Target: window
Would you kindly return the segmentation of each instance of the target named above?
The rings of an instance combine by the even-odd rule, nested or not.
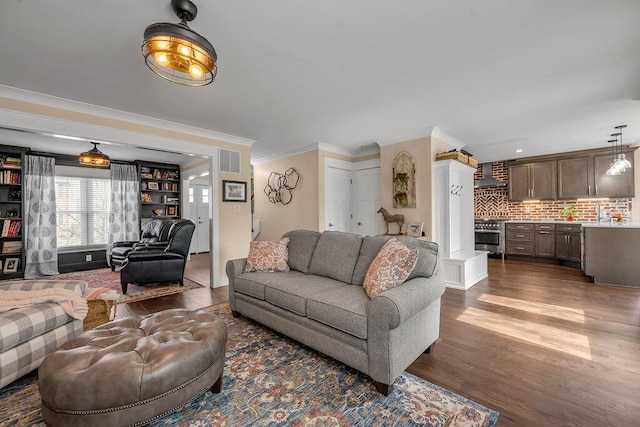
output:
[[[57,235],[58,249],[77,249],[95,246],[103,247],[107,245],[109,234],[110,188],[110,178],[92,178],[76,176],[64,176],[56,174],[55,181],[57,225]]]

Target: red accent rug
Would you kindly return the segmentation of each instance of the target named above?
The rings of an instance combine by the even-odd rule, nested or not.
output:
[[[228,338],[222,390],[218,395],[208,391],[179,410],[149,424],[153,427],[180,426],[344,426],[408,426],[491,427],[496,425],[498,413],[466,398],[405,372],[395,381],[388,397],[376,392],[370,378],[336,361],[244,317],[232,318],[227,304],[206,308],[225,320],[228,328]],[[44,426],[40,411],[41,404],[36,371],[0,389],[0,425]],[[97,393],[99,388],[110,385],[96,385]]]
[[[118,303],[128,303],[183,292],[187,290],[195,289],[203,286],[191,280],[184,278],[184,286],[180,286],[178,282],[170,283],[141,285],[129,284],[126,295],[122,295],[120,280],[120,274],[118,271],[112,272],[110,268],[99,269],[67,273],[63,273],[56,276],[50,276],[42,279],[53,280],[82,280],[86,282],[89,288],[98,288],[103,287],[116,290],[119,295]]]

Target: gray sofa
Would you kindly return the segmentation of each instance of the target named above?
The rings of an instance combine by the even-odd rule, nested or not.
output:
[[[326,231],[322,233],[306,230],[295,230],[282,235],[290,238],[288,249],[289,272],[244,272],[246,258],[227,261],[226,270],[229,281],[229,304],[234,316],[242,314],[286,335],[370,376],[379,392],[387,394],[392,383],[421,353],[427,352],[439,336],[440,302],[445,286],[438,273],[438,247],[436,243],[409,237],[397,237],[410,248],[419,250],[417,265],[409,277],[403,284],[383,292],[373,299],[369,298],[362,285],[369,266],[381,248],[391,236],[363,236],[349,233]]]

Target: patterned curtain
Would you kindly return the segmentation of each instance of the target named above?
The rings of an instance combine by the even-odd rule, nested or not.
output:
[[[139,220],[139,204],[140,194],[137,170],[134,165],[127,165],[111,163],[111,209],[109,219],[110,230],[109,239],[109,243],[107,247],[107,260],[110,260],[111,249],[113,242],[122,241],[136,241],[140,239]]]
[[[55,190],[55,158],[26,155],[25,159],[24,172],[24,207],[26,215],[25,228],[25,240],[26,258],[24,279],[30,279],[58,274],[56,205]]]

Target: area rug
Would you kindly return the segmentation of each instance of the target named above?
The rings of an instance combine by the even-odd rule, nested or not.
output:
[[[456,394],[405,372],[394,384],[388,397],[377,393],[368,377],[250,320],[242,317],[236,319],[231,316],[228,306],[224,304],[211,308],[213,312],[222,317],[228,325],[228,340],[222,392],[214,395],[209,391],[181,409],[151,424],[155,426],[349,426],[470,426],[487,427],[497,424],[498,413]],[[40,412],[40,401],[37,382],[37,374],[33,373],[0,390],[0,425],[44,426]]]
[[[185,277],[183,281],[184,286],[180,286],[178,282],[157,284],[151,284],[140,286],[133,284],[128,284],[127,294],[121,295],[120,274],[118,271],[112,272],[110,268],[99,269],[67,273],[63,273],[56,276],[52,276],[45,278],[52,280],[81,280],[86,281],[89,288],[98,288],[103,287],[116,290],[119,295],[118,303],[128,303],[157,297],[179,293],[188,290],[202,287],[203,286]]]

